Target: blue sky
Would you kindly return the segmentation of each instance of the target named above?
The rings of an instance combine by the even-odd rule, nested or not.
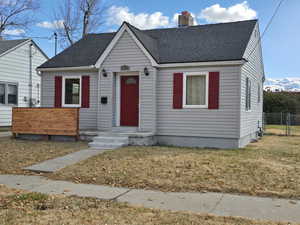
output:
[[[280,0],[247,0],[249,1],[237,0],[160,0],[143,1],[139,0],[114,0],[112,1],[106,0],[111,7],[104,24],[100,30],[103,31],[111,31],[117,28],[122,19],[126,18],[132,23],[141,28],[148,27],[152,28],[157,27],[167,27],[174,26],[175,22],[173,20],[174,14],[186,10],[192,12],[197,18],[197,23],[200,24],[208,23],[208,21],[216,22],[226,20],[231,20],[236,17],[241,17],[243,19],[251,18],[255,16],[260,20],[260,26],[261,32],[264,30],[277,5]],[[265,36],[263,40],[263,51],[266,77],[271,78],[300,77],[299,66],[298,67],[299,59],[298,52],[300,52],[300,44],[299,46],[300,32],[299,26],[300,18],[300,4],[299,0],[286,0]],[[60,0],[41,0],[41,11],[35,15],[42,22],[53,23],[53,9]],[[47,54],[52,57],[54,53],[54,41],[33,38]],[[34,26],[31,31],[26,33],[26,36],[38,36],[47,37],[51,36],[53,32],[51,29]]]

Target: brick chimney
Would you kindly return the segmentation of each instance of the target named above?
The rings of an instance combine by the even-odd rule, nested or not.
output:
[[[184,27],[193,26],[194,24],[194,19],[190,12],[186,11],[184,11],[180,14],[182,15],[179,15],[178,20],[178,26],[180,27]]]

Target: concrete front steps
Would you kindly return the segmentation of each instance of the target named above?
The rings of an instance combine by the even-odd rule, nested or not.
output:
[[[99,134],[98,136],[94,137],[92,142],[90,144],[89,142],[89,147],[93,149],[115,149],[129,145],[129,137],[124,135],[112,134]]]

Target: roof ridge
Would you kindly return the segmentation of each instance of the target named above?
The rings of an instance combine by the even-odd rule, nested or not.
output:
[[[125,21],[123,22],[125,23],[141,32],[145,31],[162,30],[180,29],[185,29],[199,27],[210,26],[214,26],[228,24],[242,23],[247,22],[256,22],[259,20],[257,19],[254,19],[250,20],[245,20],[229,22],[213,23],[206,24],[202,24],[185,27],[175,27],[161,28],[145,29],[141,29],[136,27],[129,23]],[[95,35],[110,34],[114,34],[118,32],[116,30],[115,32],[111,32],[95,33],[90,33],[86,35]],[[157,39],[155,38],[151,36],[152,38]]]
[[[253,19],[251,20],[245,20],[230,22],[215,23],[203,24],[196,25],[183,27],[178,27],[162,28],[158,28],[150,29],[140,30],[143,31],[148,31],[159,30],[163,30],[180,29],[185,29],[198,27],[209,26],[214,26],[227,24],[231,24],[247,22],[252,22],[256,21],[257,23],[258,19]]]

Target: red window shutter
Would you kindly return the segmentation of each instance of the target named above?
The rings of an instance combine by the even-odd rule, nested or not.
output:
[[[55,102],[54,104],[55,108],[61,108],[62,106],[62,77],[60,76],[55,76]]]
[[[183,105],[183,73],[174,73],[173,78],[173,108],[176,109],[182,109]]]
[[[208,108],[211,109],[218,109],[219,107],[219,94],[220,84],[219,86],[220,80],[219,82],[220,78],[219,72],[210,72],[209,75],[209,101]]]
[[[82,76],[82,108],[89,108],[90,106],[90,77],[88,76]]]

